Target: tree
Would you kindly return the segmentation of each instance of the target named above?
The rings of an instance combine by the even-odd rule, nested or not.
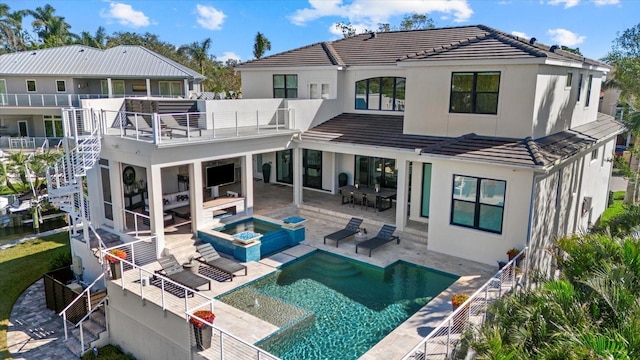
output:
[[[420,14],[413,12],[414,13],[404,15],[403,19],[400,23],[400,30],[416,30],[431,29],[435,28],[435,22],[426,14]]]
[[[207,38],[200,42],[194,42],[189,45],[184,45],[179,48],[178,52],[182,54],[186,54],[192,61],[196,63],[199,69],[201,74],[204,74],[205,68],[205,63],[209,58],[208,53],[212,43],[211,38]]]
[[[26,10],[27,14],[31,15],[35,19],[32,23],[33,28],[36,33],[45,47],[61,46],[70,43],[74,36],[69,31],[71,25],[66,22],[64,17],[54,15],[55,10],[51,5],[47,4],[43,7],[38,7],[34,10]]]
[[[265,51],[270,51],[271,49],[271,44],[269,40],[261,33],[257,32],[254,42],[254,49],[253,54],[256,59],[259,59],[264,55]]]
[[[576,54],[582,56],[582,54],[580,51],[579,47],[573,48],[563,45],[560,46],[561,50],[562,50]]]
[[[616,87],[621,90],[620,99],[620,104],[626,104],[631,111],[626,113],[623,121],[629,130],[634,135],[634,147],[630,163],[630,167],[633,173],[629,178],[629,182],[625,196],[624,203],[629,204],[636,201],[638,190],[638,172],[640,169],[640,156],[637,152],[640,148],[640,107],[640,64],[640,24],[625,30],[613,41],[613,46],[611,51],[603,60],[614,67],[613,78],[607,85]]]
[[[85,31],[81,32],[77,40],[75,41],[79,44],[96,48],[103,49],[106,47],[106,41],[107,37],[106,32],[104,27],[100,26],[96,31],[95,35],[91,35],[91,32]]]
[[[11,52],[26,50],[27,46],[27,33],[22,28],[22,22],[23,18],[26,14],[26,10],[21,10],[10,12],[10,8],[4,4],[0,4],[0,45],[4,51]]]
[[[344,38],[352,37],[356,35],[356,30],[354,26],[349,22],[337,22],[335,25],[336,29],[340,30],[342,33]]]

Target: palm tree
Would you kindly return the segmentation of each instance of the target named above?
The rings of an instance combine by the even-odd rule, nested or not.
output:
[[[632,111],[624,115],[623,121],[631,133],[634,140],[633,143],[633,148],[631,152],[631,157],[629,165],[630,170],[627,187],[623,203],[628,204],[632,204],[636,202],[638,197],[638,192],[640,164],[640,111]]]
[[[271,49],[271,44],[269,40],[260,32],[257,32],[254,43],[254,49],[253,54],[256,59],[259,59],[264,55],[265,51],[270,51]]]
[[[46,47],[63,45],[69,43],[72,37],[69,31],[71,25],[64,21],[64,17],[54,15],[55,10],[51,5],[47,4],[43,7],[38,7],[34,10],[27,10],[28,14],[35,18],[32,24],[35,32]]]
[[[194,42],[189,45],[183,45],[178,49],[178,53],[185,54],[193,61],[198,65],[201,74],[204,74],[205,70],[205,64],[209,57],[208,53],[212,43],[211,38],[207,38],[201,42]]]
[[[103,49],[106,47],[106,32],[104,27],[100,26],[96,31],[95,35],[91,35],[91,33],[87,31],[82,31],[76,40],[77,44],[80,44],[96,48]]]
[[[26,10],[21,10],[10,12],[10,8],[5,4],[0,4],[0,43],[4,48],[6,50],[10,52],[17,51],[21,51],[26,49],[26,42],[25,38],[26,34],[22,28],[22,22],[23,18],[26,14]]]

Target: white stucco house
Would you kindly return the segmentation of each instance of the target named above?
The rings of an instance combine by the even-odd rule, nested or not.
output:
[[[273,167],[267,180],[291,189],[293,206],[305,205],[305,190],[339,199],[340,188],[351,185],[380,191],[371,206],[390,215],[387,220],[400,231],[413,231],[409,240],[422,248],[488,264],[504,259],[507,249],[529,247],[529,262],[547,272],[552,260],[546,248],[557,237],[586,229],[598,219],[607,205],[609,180],[616,135],[625,130],[619,122],[597,110],[602,77],[609,69],[605,64],[527,39],[518,38],[482,25],[436,29],[363,34],[344,39],[313,44],[237,65],[242,78],[243,100],[198,100],[200,75],[163,60],[147,59],[141,64],[111,60],[100,76],[67,74],[70,90],[106,82],[106,97],[65,104],[61,116],[67,155],[49,175],[49,193],[85,231],[72,239],[73,254],[82,259],[84,282],[91,282],[105,272],[96,259],[96,248],[107,247],[89,239],[101,227],[131,243],[150,237],[146,250],[153,259],[174,248],[164,231],[178,217],[189,222],[195,236],[225,216],[250,215],[254,213],[254,179],[263,179],[263,164]],[[130,337],[152,326],[172,334],[176,331],[149,319],[150,306],[142,309],[138,318],[127,292],[110,282],[110,328],[113,342],[130,344]],[[177,93],[159,79],[156,93],[153,74],[164,66],[181,72]],[[181,338],[169,344],[150,336],[146,351],[178,356]],[[42,76],[53,81],[63,75],[21,73],[16,67],[11,76],[22,77],[29,91],[29,79]],[[18,54],[0,56],[0,78],[6,77],[3,63],[39,55]],[[19,127],[13,115],[0,107],[1,125]],[[115,93],[114,88],[137,89],[132,79],[147,79],[139,84],[144,94]],[[18,99],[7,94],[13,80],[0,81],[0,99]],[[168,89],[192,100],[161,98]],[[101,53],[131,54],[133,48],[119,47]],[[98,50],[72,46],[72,52],[92,53]],[[85,58],[73,58],[79,69]],[[86,192],[78,179],[86,178]],[[113,79],[126,80],[116,86]],[[165,70],[159,77],[171,77]]]

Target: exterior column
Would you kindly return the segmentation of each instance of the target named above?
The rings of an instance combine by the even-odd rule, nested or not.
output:
[[[213,219],[204,219],[203,212],[203,182],[202,165],[201,161],[195,161],[189,165],[189,189],[190,191],[189,196],[191,211],[191,225],[193,234],[197,234],[197,230],[199,226],[211,221]]]
[[[189,99],[189,83],[188,79],[184,79],[183,82],[184,93],[184,97],[185,99]]]
[[[151,87],[150,80],[148,77],[146,80],[146,87],[147,97],[150,97],[151,95]]]
[[[402,159],[397,159],[396,162],[398,165],[397,190],[396,207],[396,226],[398,230],[402,231],[405,227],[407,223],[407,215],[408,193],[409,182],[408,171],[408,161]]]
[[[113,93],[112,80],[111,78],[107,78],[108,93],[108,97],[111,98],[113,97]]]
[[[303,166],[302,155],[302,149],[297,147],[293,148],[293,200],[294,204],[298,206],[302,204],[303,200],[303,187],[302,170]]]
[[[122,181],[122,167],[120,162],[109,159],[109,179],[111,187],[112,198],[111,198],[113,217],[113,223],[114,229],[123,230],[125,226],[124,219],[124,200],[123,196],[124,192]]]
[[[149,206],[151,233],[157,235],[156,255],[160,256],[165,247],[164,230],[164,219],[162,189],[162,185],[161,166],[152,166],[147,168],[148,184],[147,186],[148,190]]]
[[[242,192],[241,196],[245,198],[245,210],[248,215],[252,215],[254,205],[253,201],[254,191],[252,171],[252,154],[247,154],[241,158],[241,179],[242,185],[241,190]]]

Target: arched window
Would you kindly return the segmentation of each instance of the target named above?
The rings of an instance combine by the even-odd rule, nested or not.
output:
[[[375,110],[398,111],[404,111],[405,99],[405,89],[406,79],[403,77],[377,77],[361,80],[356,82],[355,109],[362,110]]]

